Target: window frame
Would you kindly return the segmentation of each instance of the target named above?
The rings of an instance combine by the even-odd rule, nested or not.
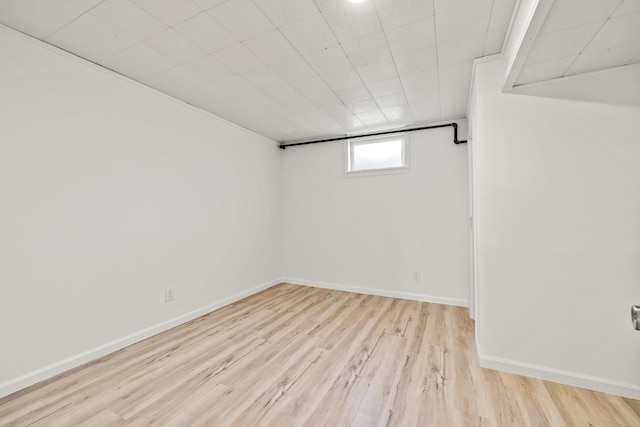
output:
[[[350,138],[346,140],[344,144],[345,150],[345,161],[344,170],[345,176],[360,176],[379,175],[405,173],[409,173],[409,139],[408,134],[403,132],[392,135],[375,136],[363,138]],[[353,160],[353,146],[362,145],[397,140],[399,139],[402,141],[402,153],[403,165],[395,167],[368,169],[356,170],[352,170]]]

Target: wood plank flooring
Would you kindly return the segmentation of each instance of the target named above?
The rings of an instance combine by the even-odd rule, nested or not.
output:
[[[174,426],[538,426],[640,426],[640,402],[480,368],[477,364],[472,323],[464,308],[282,284],[74,370],[0,400],[0,426],[132,426],[151,425]]]

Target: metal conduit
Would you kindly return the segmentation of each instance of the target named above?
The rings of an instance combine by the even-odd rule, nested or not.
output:
[[[435,125],[404,129],[400,129],[388,131],[384,131],[371,133],[348,136],[347,135],[338,137],[323,139],[292,143],[285,143],[278,146],[282,149],[289,147],[321,143],[368,137],[399,133],[442,128],[449,127],[453,127],[454,133],[454,138],[453,140],[454,144],[462,144],[468,142],[465,140],[458,140],[458,124],[454,122],[450,123]]]

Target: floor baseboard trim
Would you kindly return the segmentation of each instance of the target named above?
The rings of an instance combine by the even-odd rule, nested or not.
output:
[[[0,398],[4,397],[28,387],[85,364],[170,329],[216,310],[279,284],[283,281],[278,278],[203,307],[134,333],[91,349],[84,352],[28,373],[12,380],[0,384]]]
[[[640,385],[620,382],[583,374],[551,368],[533,364],[490,356],[482,355],[477,348],[479,363],[480,367],[491,369],[538,379],[567,385],[637,400],[640,400]]]
[[[308,286],[326,289],[344,291],[363,294],[396,298],[425,302],[464,307],[468,307],[468,300],[417,294],[391,291],[369,288],[365,288],[306,280],[288,277],[284,277],[281,281],[288,283],[299,285]]]

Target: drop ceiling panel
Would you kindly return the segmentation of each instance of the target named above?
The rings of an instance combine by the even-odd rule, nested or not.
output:
[[[98,63],[121,74],[132,78],[139,81],[143,78],[168,69],[178,65],[178,63],[159,53],[144,43],[140,43],[106,58]]]
[[[426,19],[434,15],[433,0],[374,0],[374,1],[380,21],[384,29],[388,30]]]
[[[201,13],[173,27],[179,33],[187,39],[203,50],[209,53],[215,52],[239,43],[239,40],[228,31],[207,13]]]
[[[162,55],[179,64],[207,55],[206,52],[195,45],[173,29],[170,28],[144,41],[145,44],[155,51]]]
[[[271,22],[251,0],[229,0],[211,9],[207,13],[211,16],[237,38],[241,41],[247,40],[275,29],[275,26]]]
[[[542,62],[528,64],[523,67],[516,81],[516,85],[520,85],[530,83],[549,80],[561,77],[570,66],[574,63],[577,58],[577,55],[570,56]]]
[[[356,5],[343,0],[0,0],[0,23],[64,49],[170,95],[279,141],[304,139],[327,135],[413,125],[438,121],[443,117],[465,117],[466,106],[462,100],[468,93],[471,69],[462,71],[455,68],[469,66],[471,59],[500,50],[516,0],[368,0]],[[634,4],[626,4],[627,15],[633,12]]]
[[[617,67],[631,64],[640,52],[640,0],[555,0],[532,47],[516,82],[519,85]]]
[[[640,13],[612,17],[605,22],[584,50],[586,52],[591,52],[609,49],[631,44],[632,45],[640,46]]]
[[[169,26],[173,26],[203,11],[203,8],[190,0],[183,0],[179,1],[171,0],[133,0],[137,5],[144,9],[164,23]]]
[[[316,13],[299,21],[294,22],[281,28],[283,34],[301,54],[310,54],[338,44],[338,42],[324,18],[320,13]]]
[[[318,13],[318,10],[313,0],[255,0],[254,2],[276,27],[280,28],[284,26],[295,22]]]
[[[76,7],[71,1],[51,0],[2,0],[0,3],[0,22],[5,25],[32,36],[36,38],[43,39],[49,36],[54,32],[68,24],[81,15],[92,6],[88,4],[84,10],[81,5]]]
[[[597,51],[582,52],[566,71],[565,75],[571,75],[584,73],[599,70],[610,67],[616,67],[628,64],[640,51],[640,44],[627,44],[623,46]]]
[[[578,53],[585,49],[589,42],[597,33],[605,22],[604,20],[539,35],[536,40],[527,58],[527,64],[547,61],[573,55]]]
[[[640,13],[640,1],[636,0],[624,0],[611,16],[623,16],[621,15]]]
[[[382,60],[390,59],[392,55],[389,47],[385,33],[381,32],[347,43],[342,43],[342,46],[352,65],[357,66],[369,64]]]

